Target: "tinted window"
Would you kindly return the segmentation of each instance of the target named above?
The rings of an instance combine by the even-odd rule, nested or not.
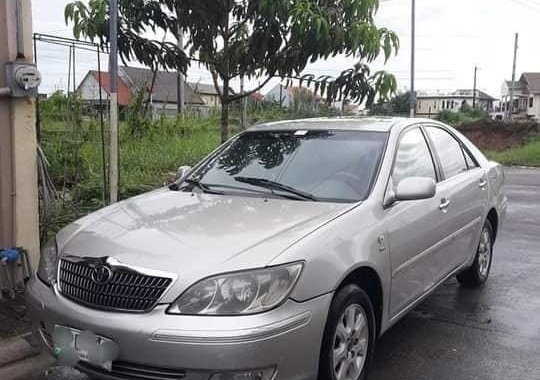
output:
[[[219,153],[209,162],[194,173],[192,178],[216,187],[220,185],[239,187],[261,191],[265,190],[238,180],[242,177],[261,178],[277,182],[314,195],[321,200],[352,201],[362,200],[367,196],[385,145],[387,133],[357,131],[309,130],[287,130],[285,131],[255,131],[243,133]]]
[[[422,132],[418,128],[405,133],[399,144],[394,168],[392,173],[392,180],[395,187],[402,180],[409,177],[426,177],[436,179],[436,174],[432,158],[430,154],[428,146]]]
[[[457,140],[451,135],[443,129],[432,127],[426,128],[433,143],[436,151],[440,159],[444,175],[446,179],[453,177],[468,170],[467,164],[461,147]]]

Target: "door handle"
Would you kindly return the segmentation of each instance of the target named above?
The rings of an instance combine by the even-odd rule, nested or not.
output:
[[[481,178],[483,179],[480,179],[479,186],[482,190],[483,189],[487,186],[488,183],[486,179],[485,178]]]
[[[446,212],[451,203],[450,199],[446,198],[442,198],[444,199],[441,199],[441,203],[439,207],[441,211]]]

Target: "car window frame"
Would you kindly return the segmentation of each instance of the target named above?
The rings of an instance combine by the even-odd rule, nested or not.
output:
[[[388,196],[389,192],[394,190],[390,186],[393,185],[393,181],[392,177],[395,166],[397,160],[397,156],[401,142],[406,134],[414,130],[415,129],[419,129],[423,137],[429,152],[434,169],[436,178],[436,183],[439,183],[441,173],[433,151],[425,131],[423,130],[423,126],[421,123],[413,124],[403,129],[400,133],[396,142],[394,146],[394,150],[392,160],[388,177],[386,183],[386,188],[384,192],[383,200],[383,204]]]
[[[455,135],[452,131],[444,126],[436,124],[423,124],[421,128],[422,128],[430,146],[433,153],[436,157],[437,164],[439,168],[441,180],[436,183],[443,183],[460,177],[468,173],[473,170],[481,168],[481,166],[476,158],[470,151],[459,137]],[[450,135],[458,144],[460,148],[462,156],[464,160],[467,170],[457,174],[451,177],[447,178],[443,168],[439,153],[437,151],[434,143],[431,137],[427,128],[433,128],[442,130]],[[476,167],[470,168],[465,155],[466,151],[470,157],[476,165]]]
[[[474,167],[469,167],[469,172],[470,170],[474,170],[480,168],[481,168],[481,166],[477,159],[472,153],[468,147],[460,140],[457,141],[460,141],[464,155],[467,155],[472,160],[475,165]],[[467,159],[466,157],[466,162],[468,166],[469,164]]]

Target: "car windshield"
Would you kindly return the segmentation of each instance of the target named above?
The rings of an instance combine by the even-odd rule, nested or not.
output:
[[[193,173],[190,177],[188,183],[198,182],[203,188],[222,191],[229,190],[233,191],[246,190],[256,196],[266,196],[270,193],[301,200],[345,202],[357,202],[367,197],[383,151],[387,134],[379,132],[327,130],[285,130],[281,131],[251,131],[241,134],[226,145]]]

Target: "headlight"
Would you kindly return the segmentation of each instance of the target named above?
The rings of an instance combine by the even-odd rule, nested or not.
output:
[[[290,293],[299,278],[303,266],[302,262],[257,270],[218,275],[201,281],[192,286],[169,307],[168,313],[191,315],[240,315],[260,313],[271,309],[282,303]]]
[[[49,285],[55,285],[57,277],[58,255],[56,239],[52,239],[41,249],[39,265],[37,273],[38,277],[44,282]]]

